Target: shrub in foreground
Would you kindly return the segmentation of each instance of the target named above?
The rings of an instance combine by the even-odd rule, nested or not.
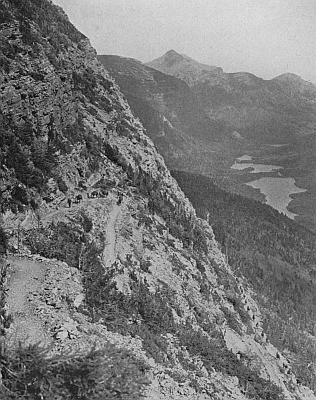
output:
[[[101,350],[92,350],[87,355],[71,356],[48,356],[49,350],[41,348],[36,345],[9,350],[3,342],[0,346],[0,370],[2,377],[2,383],[0,387],[0,399],[5,400],[38,400],[42,399],[49,400],[61,399],[66,400],[84,399],[99,400],[103,399],[120,400],[137,400],[141,398],[148,381],[145,377],[146,367],[143,362],[136,360],[132,354],[125,350],[119,349],[109,343]]]

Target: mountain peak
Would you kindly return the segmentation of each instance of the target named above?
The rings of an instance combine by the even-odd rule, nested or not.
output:
[[[287,73],[282,74],[274,78],[274,80],[283,81],[303,81],[303,79],[299,76],[293,73],[291,73],[287,72]]]
[[[209,65],[200,63],[184,54],[179,54],[174,50],[170,50],[159,58],[145,64],[150,67],[158,70],[166,74],[172,75],[185,81],[189,86],[202,77],[209,80],[209,75],[219,75],[223,72],[221,68],[216,67]]]
[[[163,57],[182,57],[179,53],[172,49],[168,51],[167,51]]]
[[[176,64],[180,63],[184,61],[184,57],[173,49],[172,49],[167,52],[161,57],[156,60],[156,61],[160,61],[160,63],[165,65],[170,68],[171,67],[175,64]]]

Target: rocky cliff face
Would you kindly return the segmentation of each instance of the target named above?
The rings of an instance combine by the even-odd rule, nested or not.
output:
[[[102,141],[106,138],[107,151],[114,158],[119,158],[119,162],[131,174],[148,173],[154,182],[160,174],[168,174],[161,158],[155,151],[152,142],[142,134],[140,123],[135,119],[113,80],[104,70],[97,60],[95,51],[91,48],[89,41],[76,31],[77,41],[72,41],[62,31],[54,30],[49,38],[44,37],[43,29],[23,20],[23,8],[19,4],[15,7],[8,3],[6,10],[13,20],[3,24],[2,36],[3,50],[2,55],[1,108],[2,126],[11,132],[12,136],[3,135],[3,172],[5,180],[10,176],[16,178],[13,185],[9,185],[2,191],[4,198],[9,198],[15,186],[22,185],[29,196],[26,201],[28,204],[33,189],[38,189],[23,174],[11,158],[12,150],[10,139],[17,138],[16,148],[22,157],[28,150],[31,154],[25,156],[25,164],[32,164],[42,172],[41,168],[36,166],[35,156],[32,151],[32,145],[39,142],[42,151],[56,157],[60,164],[59,155],[63,159],[72,157],[76,152],[86,152],[88,155],[80,160],[81,170],[78,165],[72,171],[72,186],[91,172],[85,163],[91,161],[91,155],[87,150],[96,143],[88,143],[87,132],[91,133],[92,141]],[[67,26],[70,25],[61,11],[55,8],[50,9],[47,3],[43,2],[47,7],[44,11],[53,12],[52,17],[61,18]],[[56,180],[66,178],[57,165],[52,174],[51,178]],[[31,40],[29,31],[22,31],[22,22],[13,19],[17,14],[32,33]]]
[[[114,354],[109,345],[124,349],[146,364],[146,368],[137,367],[150,381],[143,384],[146,399],[156,399],[310,399],[315,398],[312,392],[299,384],[291,371],[290,362],[270,344],[262,328],[260,313],[250,288],[235,277],[215,241],[212,230],[207,222],[196,217],[195,211],[168,171],[163,160],[133,114],[118,87],[99,62],[87,39],[72,26],[63,12],[47,0],[18,2],[12,0],[1,2],[1,139],[1,201],[3,222],[10,239],[9,250],[27,253],[31,264],[19,256],[9,258],[13,272],[29,265],[31,277],[39,282],[30,293],[23,286],[23,297],[31,305],[23,310],[34,325],[27,327],[34,333],[38,329],[52,346],[54,354],[84,355],[91,347],[104,348],[107,359]],[[23,337],[19,323],[21,316],[15,302],[9,299],[9,310],[13,315],[13,323],[7,333],[7,337]],[[111,393],[113,399],[136,398],[131,395],[132,386]],[[11,292],[18,296],[19,273],[11,282]],[[11,379],[4,368],[1,381],[8,386]],[[44,263],[45,272],[37,275],[38,263]],[[133,369],[124,363],[127,378]]]

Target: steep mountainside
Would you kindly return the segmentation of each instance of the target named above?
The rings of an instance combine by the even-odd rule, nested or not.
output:
[[[1,210],[4,229],[0,229],[1,246],[11,253],[1,267],[0,327],[2,335],[0,345],[0,394],[2,399],[140,399],[142,394],[150,400],[195,399],[314,399],[316,395],[297,380],[290,361],[271,344],[264,331],[262,316],[251,289],[242,278],[236,278],[216,242],[211,227],[205,220],[197,218],[193,207],[172,177],[150,139],[144,134],[142,125],[133,115],[118,87],[99,62],[87,39],[72,26],[64,13],[49,0],[5,0],[0,3],[1,99],[0,104],[1,122]],[[37,337],[50,346],[43,349],[36,345]],[[18,345],[19,337],[28,340]]]
[[[293,74],[285,74],[271,80],[264,80],[246,72],[234,73],[225,73],[219,68],[212,67],[206,68],[205,65],[181,55],[172,50],[167,53],[162,57],[147,64],[149,66],[168,74],[179,77],[187,82],[197,96],[204,109],[209,116],[218,122],[225,123],[226,127],[232,131],[236,131],[242,136],[260,143],[285,143],[299,140],[306,135],[315,134],[316,124],[316,86]]]
[[[220,140],[224,133],[222,127],[207,116],[197,98],[185,82],[148,67],[136,60],[117,56],[102,55],[97,58],[115,79],[126,97],[133,111],[140,119],[158,149],[164,156],[169,165],[178,167],[190,163],[191,154],[199,152],[205,145]]]
[[[292,365],[298,376],[305,384],[316,387],[316,379],[314,371],[315,360],[315,324],[316,262],[315,233],[302,227],[277,211],[266,205],[223,190],[213,183],[209,178],[174,170],[173,174],[195,207],[199,216],[206,216],[211,222],[215,235],[236,275],[245,278],[255,290],[257,300],[264,317],[264,324],[271,342],[290,357],[293,363]]]

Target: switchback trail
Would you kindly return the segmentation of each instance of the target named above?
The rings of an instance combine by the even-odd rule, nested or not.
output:
[[[13,316],[13,322],[7,334],[8,343],[12,346],[17,346],[20,341],[22,345],[41,343],[44,345],[49,343],[48,335],[46,335],[45,330],[40,321],[35,315],[28,299],[29,295],[36,293],[40,288],[44,279],[46,268],[45,264],[37,261],[24,258],[11,256],[8,260],[11,266],[10,271],[11,276],[8,282],[7,304],[8,312]]]

